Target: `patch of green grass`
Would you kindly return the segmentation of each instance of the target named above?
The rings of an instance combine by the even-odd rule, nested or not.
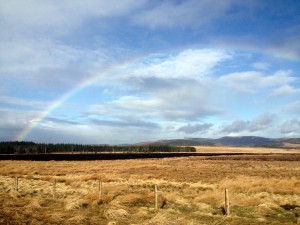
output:
[[[286,210],[282,208],[272,208],[272,211],[265,215],[267,220],[270,221],[274,222],[278,222],[282,224],[296,223],[300,213],[300,209]]]
[[[231,214],[235,216],[246,218],[253,219],[257,218],[257,216],[255,212],[255,207],[248,207],[236,205],[235,205],[231,207]]]

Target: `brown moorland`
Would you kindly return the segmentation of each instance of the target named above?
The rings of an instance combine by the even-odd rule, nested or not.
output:
[[[16,161],[0,161],[0,224],[126,224],[209,224],[213,225],[230,224],[291,224],[300,223],[300,156],[296,154],[269,154],[260,156],[184,157],[176,158],[100,161],[50,161],[46,162]],[[224,216],[224,188],[229,190],[231,213],[229,217]],[[154,185],[158,186],[158,209],[154,209]],[[103,195],[99,195],[99,179],[103,182]],[[18,191],[16,191],[15,177],[18,177]],[[53,188],[55,180],[55,197],[53,200]]]
[[[294,153],[300,154],[299,144],[288,144],[286,149],[280,148],[276,148],[256,147],[240,147],[220,146],[193,146],[195,147],[197,152],[206,153],[259,153],[263,154],[274,153],[279,154],[277,153],[292,154],[296,154]]]

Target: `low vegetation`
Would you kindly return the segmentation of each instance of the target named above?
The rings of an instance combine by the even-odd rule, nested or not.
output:
[[[186,157],[182,158],[148,159],[103,161],[51,161],[47,162],[15,161],[0,161],[0,224],[121,224],[169,225],[204,224],[218,225],[225,224],[291,224],[300,223],[300,160],[283,161],[273,160],[253,160],[249,158],[237,160],[231,157]],[[229,190],[231,214],[228,218],[224,216],[224,188]],[[158,209],[155,209],[154,184],[158,186]],[[102,195],[99,194],[99,181],[102,181]],[[18,191],[16,191],[16,177],[18,177]],[[55,196],[52,195],[55,180]]]

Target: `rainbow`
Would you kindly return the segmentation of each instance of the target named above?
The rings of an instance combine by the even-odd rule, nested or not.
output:
[[[45,110],[38,116],[34,119],[30,121],[29,125],[24,129],[17,135],[16,140],[21,141],[23,141],[34,128],[37,127],[40,122],[48,115],[70,98],[75,95],[82,90],[96,82],[103,76],[117,70],[119,68],[142,58],[146,56],[145,55],[139,56],[141,55],[135,55],[135,56],[128,58],[124,61],[120,63],[108,66],[94,76],[93,76],[86,80],[82,82],[78,85],[71,89],[59,98],[57,99],[48,106],[46,110]]]
[[[69,99],[77,93],[96,82],[103,76],[117,70],[117,69],[130,63],[132,63],[138,60],[145,58],[150,55],[155,55],[155,53],[150,54],[136,55],[129,58],[120,63],[109,66],[105,68],[94,76],[86,80],[67,92],[48,106],[49,107],[38,116],[30,122],[28,126],[17,135],[16,140],[23,141],[33,129],[48,115],[54,110],[64,103],[65,101]],[[281,58],[288,60],[299,61],[298,57],[288,52],[279,52],[272,49],[264,50],[259,50],[252,46],[240,46],[236,43],[235,46],[223,46],[219,43],[220,50],[231,51],[235,52],[244,51],[250,52],[258,54],[271,55],[269,56]],[[215,48],[208,48],[211,49],[217,49]],[[175,51],[170,51],[173,52]]]

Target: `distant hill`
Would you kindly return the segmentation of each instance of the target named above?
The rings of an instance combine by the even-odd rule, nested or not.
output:
[[[278,141],[274,139],[267,138],[254,136],[242,136],[240,137],[224,137],[217,139],[215,139],[215,143],[222,144],[220,145],[241,146],[262,146],[277,145],[278,143]]]
[[[300,144],[300,138],[283,138],[278,140],[280,140],[280,142],[284,142],[292,144]]]
[[[210,146],[215,145],[214,143],[200,140],[186,139],[174,139],[170,140],[162,140],[150,142],[137,143],[136,145],[150,145],[154,146],[159,145],[176,146]]]
[[[215,145],[214,143],[206,141],[199,140],[183,139],[178,139],[174,140],[169,140],[168,145],[179,146],[177,145],[184,146],[211,146]]]
[[[300,138],[281,138],[277,139],[273,138],[269,138],[254,136],[240,136],[236,137],[227,136],[215,139],[207,138],[190,138],[182,139],[162,140],[150,142],[139,143],[136,145],[159,145],[182,146],[211,146],[215,145],[230,146],[243,146],[248,147],[246,146],[252,147],[256,146],[273,147],[281,147],[285,146],[284,143],[300,144]]]

